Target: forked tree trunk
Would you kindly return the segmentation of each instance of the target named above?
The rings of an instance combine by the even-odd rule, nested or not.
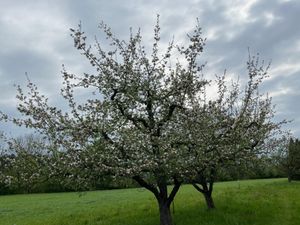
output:
[[[159,208],[160,221],[160,225],[173,225],[172,217],[171,213],[170,206],[174,199],[174,198],[178,191],[180,187],[182,182],[179,182],[175,177],[174,180],[174,186],[170,194],[168,196],[168,188],[166,179],[162,176],[159,180],[158,178],[157,186],[147,183],[144,179],[139,176],[134,176],[133,179],[139,183],[142,187],[144,187],[150,191],[154,194],[157,200]]]
[[[208,191],[209,192],[204,192],[203,194],[205,198],[206,204],[209,210],[210,209],[214,209],[215,207],[214,202],[212,197],[212,193]]]
[[[193,183],[193,185],[196,189],[197,190],[203,194],[205,199],[206,204],[208,209],[214,209],[215,207],[215,206],[212,196],[213,186],[213,182],[209,183],[209,185],[208,186],[207,182],[201,182],[201,184],[202,188],[201,188],[195,183]]]

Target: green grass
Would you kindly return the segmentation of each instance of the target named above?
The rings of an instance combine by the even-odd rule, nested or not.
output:
[[[158,225],[158,219],[157,206],[155,200],[151,193],[142,189],[127,189],[125,190],[118,190],[87,192],[80,196],[78,193],[36,194],[24,195],[0,196],[0,225]],[[175,199],[174,208],[174,220],[176,225],[300,225],[300,182],[296,182],[288,183],[286,179],[267,179],[265,180],[254,180],[235,182],[228,182],[216,183],[215,188],[214,197],[217,209],[211,211],[207,210],[202,195],[189,185],[183,185]]]

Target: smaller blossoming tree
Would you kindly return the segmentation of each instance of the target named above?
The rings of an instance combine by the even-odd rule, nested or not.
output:
[[[265,66],[263,61],[260,61],[258,56],[251,56],[249,52],[249,59],[247,63],[248,79],[244,89],[241,88],[239,82],[231,82],[230,86],[226,80],[226,74],[216,78],[216,84],[218,91],[218,97],[214,100],[207,100],[200,108],[198,103],[186,114],[183,120],[185,124],[182,132],[187,138],[184,142],[178,144],[190,148],[189,155],[192,158],[189,170],[190,174],[190,181],[196,189],[204,195],[208,208],[215,208],[214,202],[212,196],[213,187],[217,174],[219,168],[242,163],[254,161],[259,157],[269,154],[277,150],[276,145],[285,140],[280,137],[286,134],[280,127],[288,121],[274,122],[274,107],[269,96],[260,93],[259,88],[264,80],[268,75],[269,64]]]

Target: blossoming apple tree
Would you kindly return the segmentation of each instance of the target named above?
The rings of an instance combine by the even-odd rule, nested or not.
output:
[[[213,186],[219,168],[249,161],[250,162],[263,155],[270,154],[271,151],[276,151],[275,144],[279,144],[281,136],[286,134],[281,130],[281,126],[287,122],[284,120],[279,122],[275,122],[273,117],[275,112],[271,99],[267,94],[261,94],[259,89],[263,81],[269,76],[268,71],[270,64],[264,66],[264,62],[259,60],[259,56],[251,56],[249,52],[249,58],[247,63],[248,81],[243,89],[238,82],[233,82],[229,85],[225,74],[216,78],[216,85],[218,90],[218,94],[214,101],[208,100],[202,106],[198,103],[188,111],[185,115],[182,133],[186,138],[184,142],[178,144],[182,146],[188,146],[190,150],[188,156],[192,158],[189,170],[191,172],[190,181],[196,189],[204,195],[208,208],[215,208],[212,196]]]
[[[140,31],[136,33],[131,32],[128,42],[118,39],[104,22],[99,25],[109,43],[109,48],[96,39],[94,45],[90,45],[80,24],[77,29],[71,29],[71,35],[74,41],[74,45],[89,62],[95,72],[78,75],[70,73],[63,67],[63,86],[61,93],[68,105],[70,110],[66,112],[50,105],[47,98],[39,92],[38,87],[29,81],[27,86],[30,91],[25,94],[19,85],[17,97],[20,103],[18,109],[24,117],[12,118],[2,113],[2,119],[10,120],[19,125],[33,128],[50,139],[53,151],[64,151],[61,165],[77,168],[92,166],[94,172],[101,174],[112,174],[117,177],[121,176],[130,177],[143,187],[153,193],[158,203],[161,225],[172,225],[170,206],[183,181],[193,181],[195,186],[202,172],[224,162],[233,155],[238,158],[263,139],[272,126],[262,126],[270,114],[269,107],[269,100],[261,101],[253,95],[257,91],[256,86],[264,76],[256,75],[250,70],[250,81],[246,89],[245,98],[240,101],[238,89],[234,87],[228,94],[223,80],[219,78],[219,98],[207,100],[206,90],[210,87],[210,81],[203,76],[203,65],[198,62],[206,41],[201,37],[201,30],[198,23],[192,33],[187,36],[189,43],[185,46],[176,45],[173,39],[163,53],[160,46],[160,33],[159,18],[154,29],[154,39],[150,52],[143,46]],[[104,146],[90,154],[81,153],[100,141]],[[76,90],[84,91],[85,95],[90,94],[86,101],[77,101]],[[169,183],[173,185],[170,192],[167,187]],[[254,138],[262,133],[258,140]]]

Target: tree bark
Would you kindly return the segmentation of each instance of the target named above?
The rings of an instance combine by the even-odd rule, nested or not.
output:
[[[160,222],[160,225],[171,225],[173,224],[172,219],[170,208],[170,206],[167,201],[166,203],[162,201],[158,203],[159,205]]]
[[[205,198],[206,204],[209,210],[210,209],[214,209],[215,207],[214,202],[212,197],[212,193],[210,192],[204,192],[203,194]]]

